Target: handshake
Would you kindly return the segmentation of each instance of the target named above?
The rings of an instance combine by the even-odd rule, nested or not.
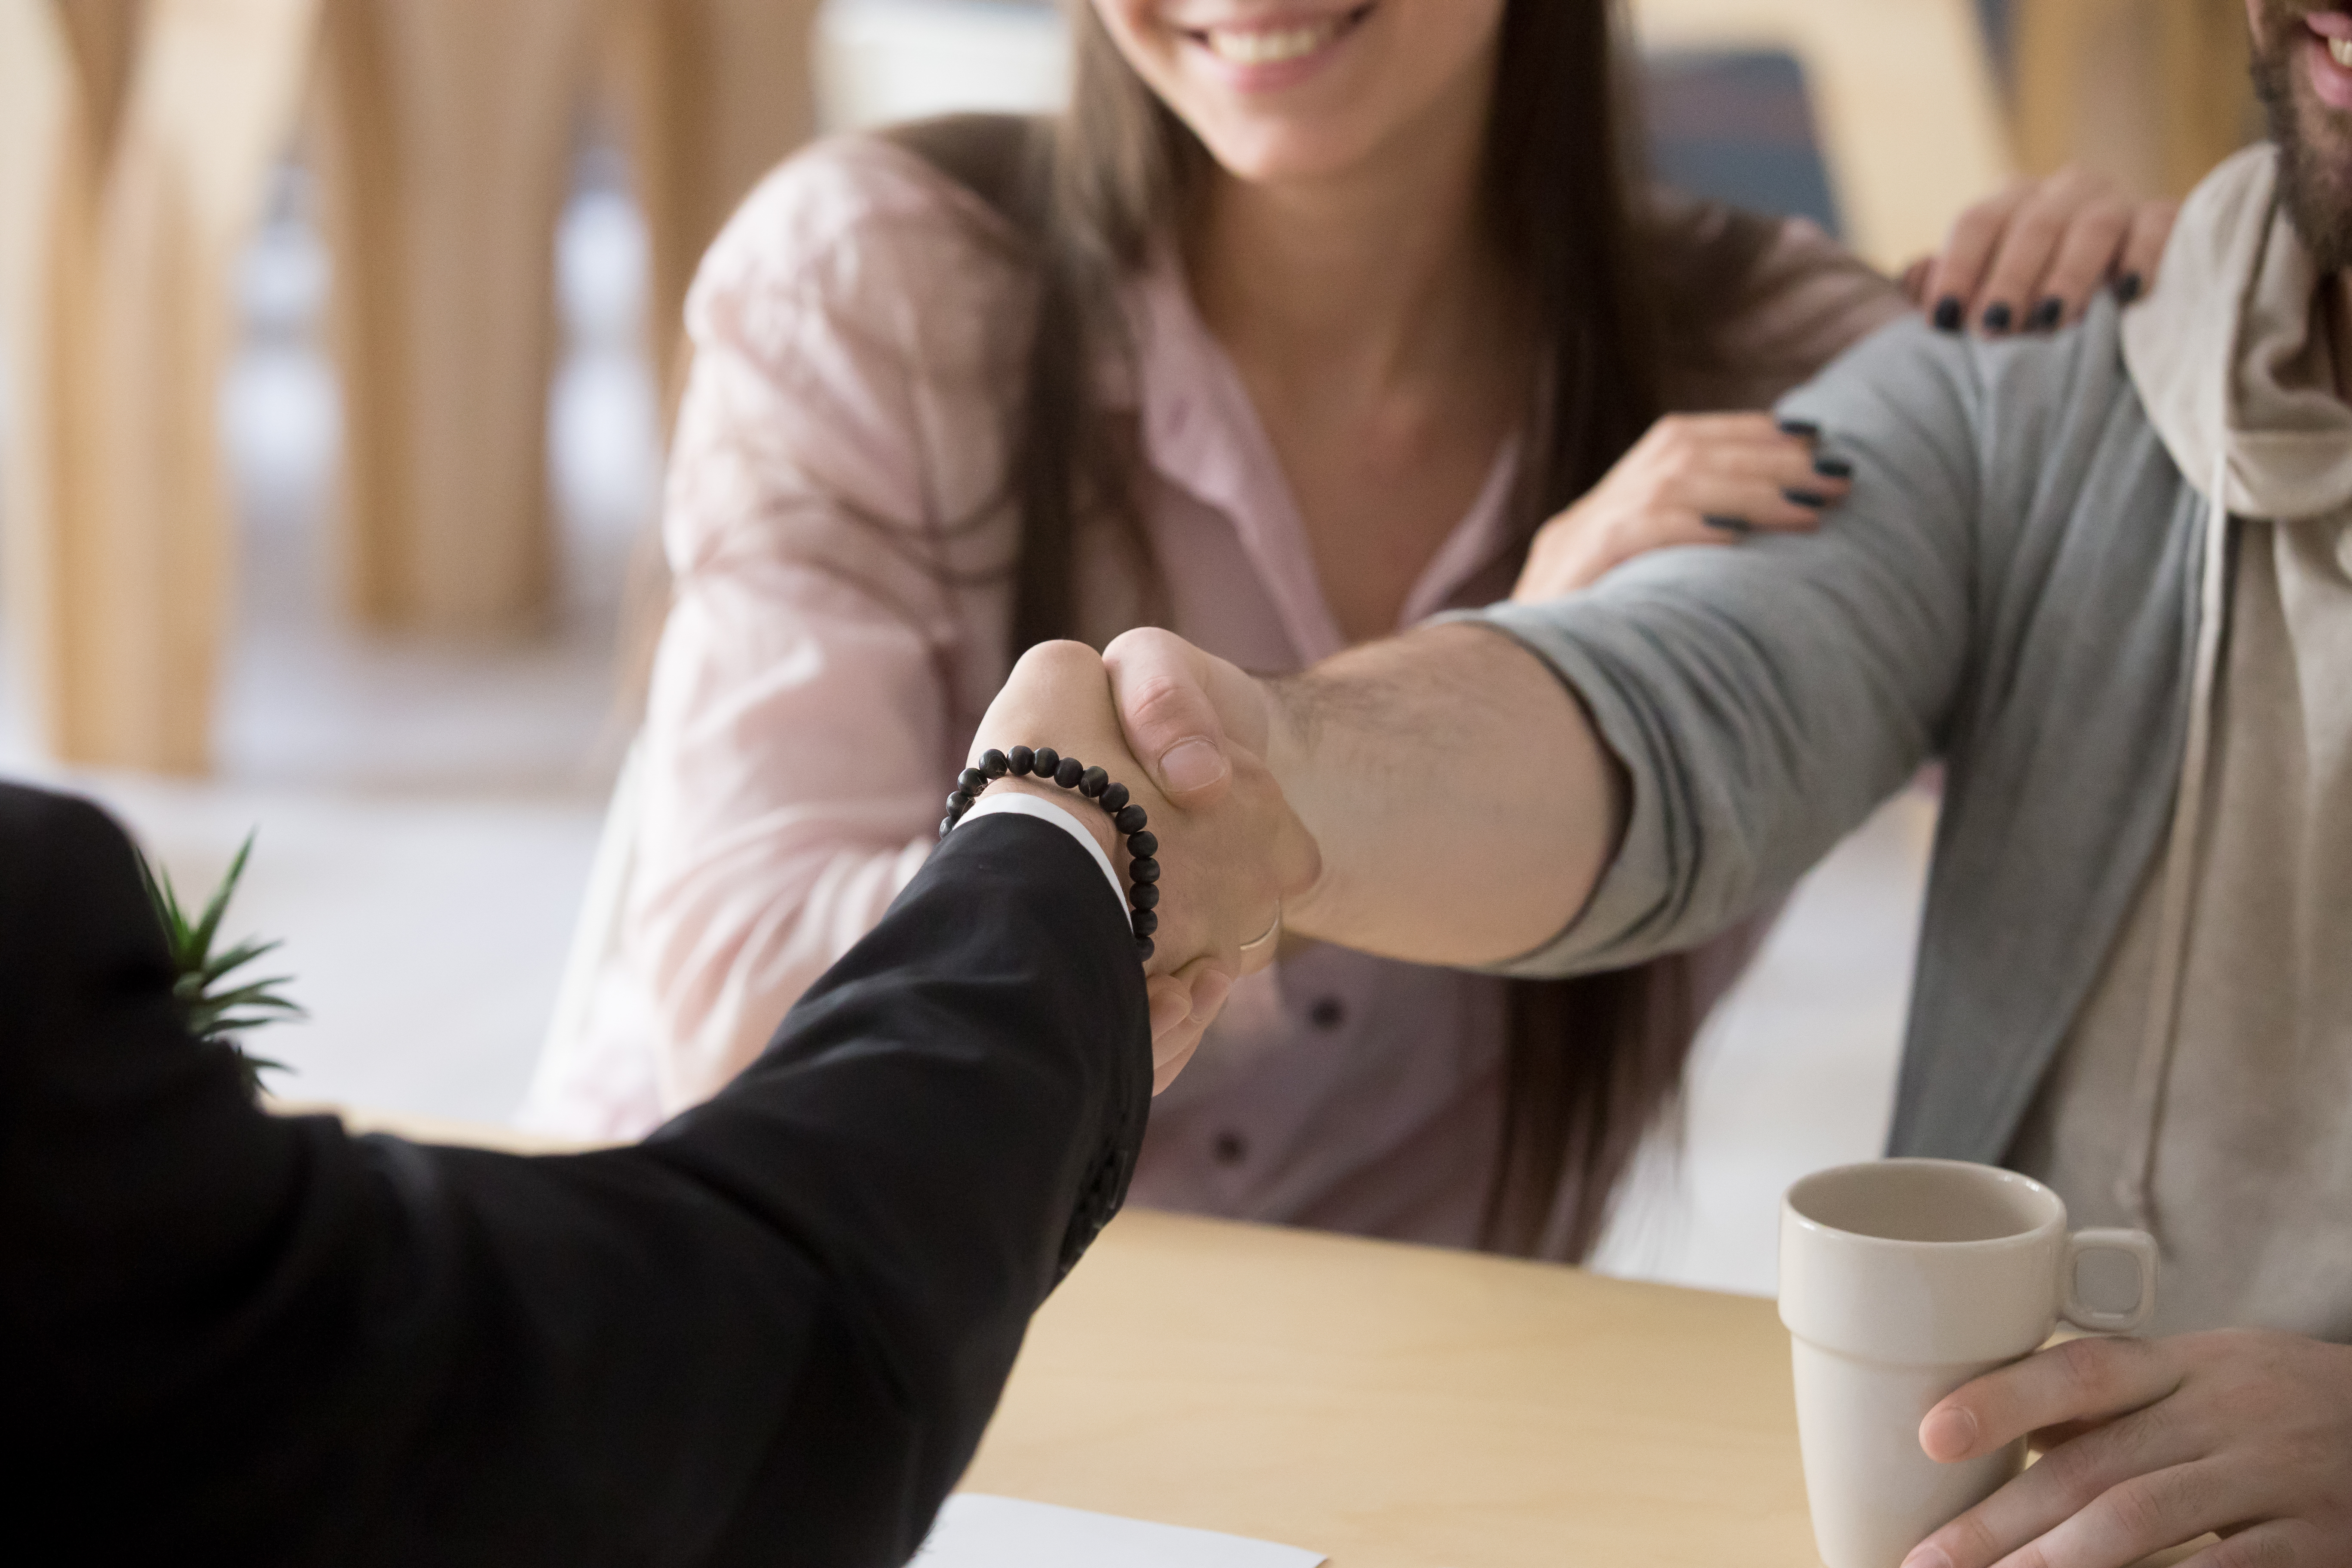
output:
[[[1154,950],[1146,968],[1153,1041],[1155,1092],[1167,1087],[1190,1058],[1237,979],[1273,962],[1286,901],[1295,904],[1315,886],[1322,866],[1318,846],[1285,796],[1267,762],[1273,718],[1262,686],[1234,667],[1202,653],[1171,634],[1148,629],[1120,637],[1102,656],[1077,641],[1040,644],[1024,654],[982,721],[970,754],[1048,747],[1102,768],[1147,812],[1161,869]],[[1129,851],[1105,815],[1088,810],[1076,816],[1123,872]],[[1071,798],[1032,779],[1005,777],[989,786]]]

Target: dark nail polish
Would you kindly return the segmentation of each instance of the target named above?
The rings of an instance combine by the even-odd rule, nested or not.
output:
[[[1932,318],[1933,324],[1939,331],[1948,333],[1958,332],[1962,325],[1964,311],[1963,302],[1957,297],[1948,295],[1941,299],[1935,307]]]
[[[2063,302],[2056,297],[2043,299],[2035,306],[2027,322],[2029,331],[2046,332],[2057,326],[2063,313]]]
[[[1754,532],[1753,525],[1746,519],[1733,516],[1712,514],[1703,514],[1702,521],[1706,526],[1727,532],[1742,535]]]
[[[1813,467],[1816,473],[1826,478],[1841,479],[1850,479],[1853,472],[1853,464],[1846,459],[1825,456],[1816,458]]]
[[[1997,334],[2006,333],[2012,326],[2013,313],[2011,305],[2004,301],[1997,301],[1987,308],[1981,318],[1981,323],[1987,333]]]
[[[1796,438],[1806,440],[1817,439],[1821,433],[1820,426],[1812,421],[1797,418],[1784,418],[1777,422],[1781,432]]]
[[[1829,504],[1829,498],[1819,492],[1798,489],[1784,489],[1782,492],[1785,499],[1794,505],[1814,509],[1820,509]]]
[[[2114,286],[2114,292],[2120,304],[2128,305],[2138,298],[2144,288],[2142,277],[2137,271],[2132,271],[2118,279]]]

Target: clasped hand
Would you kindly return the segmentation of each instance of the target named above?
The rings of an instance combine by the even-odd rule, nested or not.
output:
[[[1283,903],[1312,886],[1320,867],[1317,847],[1257,754],[1232,744],[1218,749],[1213,789],[1163,788],[1161,773],[1140,766],[1126,743],[1104,659],[1083,643],[1040,644],[1024,656],[984,716],[971,745],[974,761],[986,750],[1047,746],[1105,769],[1145,810],[1159,845],[1162,895],[1153,957],[1146,967],[1153,1039],[1156,1091],[1165,1088],[1192,1054],[1235,980],[1271,963],[1275,943],[1265,940]],[[1099,813],[1076,814],[1123,871],[1127,851]],[[990,785],[1073,800],[1067,794],[1031,781],[1007,778]]]

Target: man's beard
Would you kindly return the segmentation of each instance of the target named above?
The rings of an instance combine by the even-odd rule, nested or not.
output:
[[[2265,26],[2253,39],[2252,74],[2255,89],[2266,110],[2271,134],[2278,148],[2282,195],[2291,221],[2323,273],[2352,269],[2352,172],[2341,167],[2342,153],[2332,161],[2327,152],[2313,144],[2298,106],[2294,79],[2302,67],[2296,57],[2308,35],[2299,24],[2304,8],[2274,5],[2266,7]]]

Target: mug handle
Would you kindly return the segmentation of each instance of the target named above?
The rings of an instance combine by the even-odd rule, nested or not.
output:
[[[2093,1228],[2069,1236],[2063,1266],[2063,1317],[2084,1330],[2096,1332],[2130,1333],[2141,1329],[2154,1313],[2158,1250],[2154,1238],[2144,1231],[2126,1228]],[[2084,1254],[2105,1250],[2125,1252],[2135,1260],[2139,1289],[2135,1305],[2126,1311],[2107,1311],[2090,1309],[2082,1302],[2077,1292],[2077,1261]]]

